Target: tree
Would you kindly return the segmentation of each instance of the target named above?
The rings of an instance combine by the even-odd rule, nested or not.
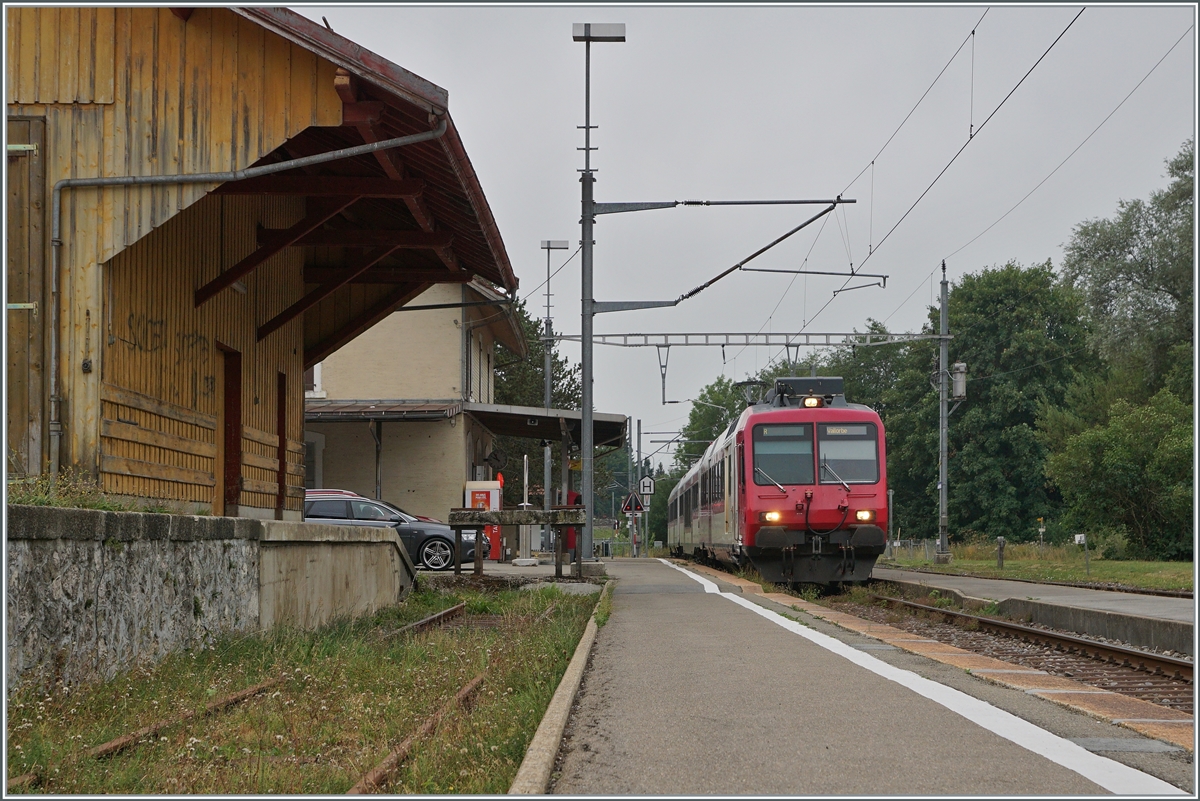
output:
[[[684,470],[697,457],[703,454],[708,445],[725,429],[732,420],[736,420],[746,405],[745,396],[729,377],[721,376],[702,389],[692,406],[687,423],[681,430],[680,438],[685,443],[675,451],[676,465]]]
[[[1055,277],[1049,262],[1027,269],[1015,263],[966,275],[949,292],[950,361],[965,361],[969,368],[968,398],[951,417],[948,466],[950,531],[952,538],[1004,536],[1020,540],[1032,537],[1036,518],[1057,510],[1059,499],[1042,475],[1047,446],[1037,436],[1038,413],[1044,404],[1059,405],[1077,373],[1096,370],[1096,360],[1088,351],[1078,295]],[[908,536],[931,537],[937,534],[938,415],[936,390],[937,346],[935,341],[912,342],[898,352],[888,374],[892,386],[882,392],[883,418],[888,437],[888,482],[895,491],[895,517]],[[939,312],[932,307],[924,331],[934,332]]]
[[[1162,390],[1145,404],[1135,405],[1121,399],[1112,404],[1107,425],[1092,427],[1068,439],[1062,451],[1049,457],[1045,473],[1061,488],[1068,507],[1068,522],[1093,530],[1116,526],[1126,534],[1127,555],[1144,558],[1189,560],[1193,558],[1192,499],[1192,461],[1193,447],[1192,406],[1186,405],[1168,390]]]
[[[1190,352],[1176,349],[1180,343],[1193,343],[1194,283],[1193,223],[1194,143],[1189,138],[1175,157],[1166,161],[1171,182],[1166,189],[1152,192],[1149,200],[1120,201],[1115,218],[1086,221],[1076,226],[1066,248],[1062,274],[1083,293],[1093,329],[1092,343],[1114,368],[1136,374],[1145,385],[1143,399],[1158,391],[1173,368],[1185,357],[1190,365]]]
[[[502,344],[497,345],[494,391],[495,403],[508,405],[542,407],[544,403],[545,348],[539,323],[529,315],[524,300],[518,299],[513,308],[528,349],[528,357],[522,358]],[[520,477],[523,456],[530,455],[530,487],[543,488],[547,483],[543,474],[543,454],[541,440],[501,436],[497,438],[492,447],[508,456],[507,475]],[[559,352],[556,343],[551,348],[552,407],[557,408],[579,408],[581,404],[581,385],[578,365],[572,365]],[[522,494],[521,481],[506,481],[503,498],[507,504],[520,504]],[[561,467],[559,447],[552,449],[552,472],[549,484],[554,486]]]

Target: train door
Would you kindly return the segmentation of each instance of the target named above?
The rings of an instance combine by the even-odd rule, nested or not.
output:
[[[735,535],[735,541],[741,542],[745,534],[745,530],[742,519],[741,512],[746,503],[745,494],[746,490],[744,441],[739,433],[739,439],[736,446],[735,454],[736,468],[731,474],[731,480],[736,481],[736,490],[733,494],[734,504],[732,524]]]

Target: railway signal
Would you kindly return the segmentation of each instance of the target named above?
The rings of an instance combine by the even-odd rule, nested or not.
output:
[[[655,484],[654,479],[650,476],[644,476],[641,480],[639,486],[639,494],[642,496],[653,496],[655,489]]]
[[[638,492],[634,491],[626,499],[622,507],[622,511],[627,514],[631,514],[640,515],[646,510]]]

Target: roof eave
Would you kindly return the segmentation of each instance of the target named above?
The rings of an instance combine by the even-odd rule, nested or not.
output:
[[[251,20],[282,37],[378,85],[433,114],[445,114],[448,108],[448,91],[420,77],[348,39],[287,8],[277,7],[236,7],[231,9],[234,13]]]

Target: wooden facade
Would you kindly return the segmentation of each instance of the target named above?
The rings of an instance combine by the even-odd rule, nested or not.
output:
[[[314,289],[305,268],[349,269],[362,250],[302,246],[298,240],[268,253],[262,241],[312,216],[324,201],[303,191],[226,191],[238,183],[68,187],[62,191],[58,281],[58,390],[62,428],[61,462],[97,476],[106,492],[163,502],[180,509],[258,516],[298,517],[303,495],[303,370],[317,351],[334,349],[434,283],[481,271],[448,252],[451,235],[500,266],[504,284],[516,287],[481,195],[452,129],[451,146],[434,142],[413,156],[413,166],[369,156],[295,173],[317,185],[325,175],[373,178],[373,169],[406,188],[348,216],[317,222],[417,228],[443,251],[389,250],[391,277],[382,283],[346,282],[307,311],[265,333],[263,327]],[[9,169],[8,198],[9,300],[38,306],[9,314],[9,473],[42,474],[49,459],[52,189],[58,180],[225,172],[361,144],[371,131],[344,126],[347,78],[378,82],[370,109],[386,105],[402,135],[428,130],[445,92],[398,97],[394,86],[409,74],[286,10],[206,8],[41,8],[6,8]],[[411,212],[422,191],[430,205],[476,212],[449,225]],[[248,258],[256,263],[237,283],[201,300],[199,290]],[[377,74],[359,62],[368,56],[386,72]],[[444,175],[460,176],[453,185],[435,185]]]

